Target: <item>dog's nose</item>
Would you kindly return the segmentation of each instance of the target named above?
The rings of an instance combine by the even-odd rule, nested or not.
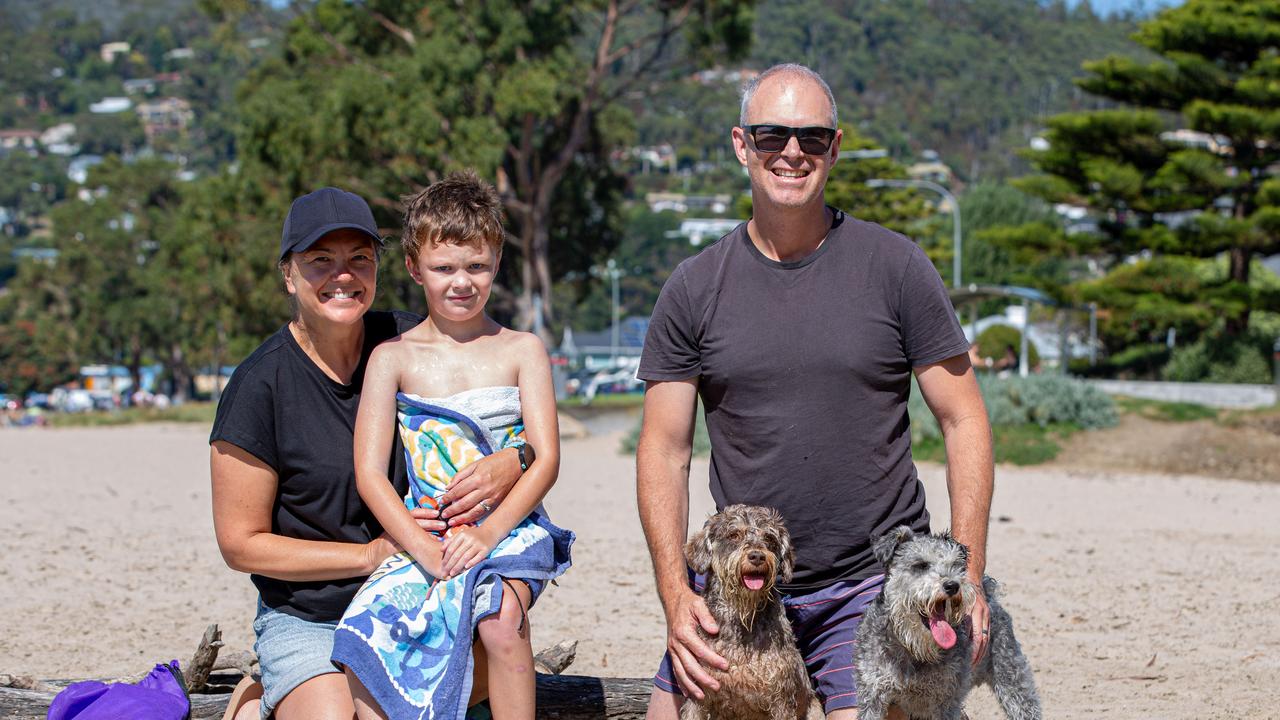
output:
[[[954,580],[949,580],[943,583],[943,591],[949,596],[955,595],[960,590],[960,583]]]
[[[763,552],[757,550],[753,550],[748,553],[747,559],[754,565],[758,565],[763,564],[765,557]]]

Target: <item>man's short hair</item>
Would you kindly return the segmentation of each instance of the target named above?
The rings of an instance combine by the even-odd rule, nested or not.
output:
[[[819,85],[828,99],[831,109],[830,127],[838,128],[838,117],[836,101],[830,87],[820,75],[811,69],[803,65],[795,63],[784,63],[772,66],[745,83],[742,87],[739,126],[745,127],[747,123],[748,107],[757,89],[762,82],[772,76],[782,74],[810,79]]]
[[[402,198],[406,208],[403,225],[402,246],[408,257],[415,262],[424,243],[434,247],[442,243],[480,247],[488,246],[500,253],[505,237],[502,221],[502,204],[496,189],[470,169],[453,173],[415,194]]]

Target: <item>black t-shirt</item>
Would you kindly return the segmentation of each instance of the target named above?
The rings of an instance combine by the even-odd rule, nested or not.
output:
[[[249,452],[275,470],[279,487],[272,511],[272,533],[303,539],[366,543],[383,531],[358,494],[354,474],[353,432],[367,360],[376,345],[411,328],[422,320],[414,314],[398,312],[366,312],[364,345],[359,364],[348,386],[334,381],[324,374],[298,345],[287,325],[270,337],[237,367],[220,399],[209,443],[224,440]],[[255,574],[251,578],[267,606],[310,621],[338,620],[366,577],[324,581],[288,582]],[[402,495],[407,489],[403,451],[397,436],[389,463],[389,477]]]
[[[799,261],[779,262],[767,258],[750,242],[745,223],[677,267],[662,289],[646,338],[638,376],[654,382],[697,378],[711,443],[710,487],[718,508],[739,502],[776,507],[784,516],[798,554],[790,591],[812,590],[839,580],[860,580],[881,571],[870,550],[870,538],[902,523],[927,532],[929,518],[911,454],[907,406],[912,368],[966,353],[968,346],[936,268],[914,242],[882,227],[835,212],[830,233],[817,250]]]

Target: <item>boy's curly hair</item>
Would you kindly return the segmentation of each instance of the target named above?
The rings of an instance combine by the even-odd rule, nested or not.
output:
[[[421,249],[426,242],[431,248],[443,243],[480,247],[487,246],[500,253],[505,239],[505,232],[502,225],[502,204],[496,189],[470,170],[452,173],[419,192],[402,198],[406,210],[403,223],[402,247],[411,261],[416,262]]]

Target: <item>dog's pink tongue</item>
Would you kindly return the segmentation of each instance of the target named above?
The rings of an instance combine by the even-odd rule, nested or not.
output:
[[[936,643],[943,649],[950,649],[955,645],[957,638],[954,628],[947,622],[943,609],[939,608],[934,610],[929,619],[929,626],[933,637]]]
[[[765,581],[764,577],[760,575],[743,575],[742,580],[745,586],[752,591],[760,590],[763,586]]]

